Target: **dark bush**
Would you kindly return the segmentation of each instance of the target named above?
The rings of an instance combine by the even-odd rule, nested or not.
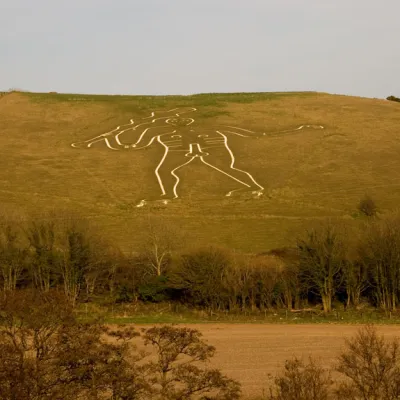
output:
[[[358,207],[359,212],[366,216],[371,217],[375,216],[377,213],[377,207],[374,201],[370,196],[366,195],[363,199],[360,200]]]
[[[156,303],[164,301],[169,298],[168,292],[167,279],[165,276],[155,276],[150,278],[147,282],[139,286],[138,291],[140,300],[146,302],[152,302]]]
[[[390,101],[400,102],[400,98],[396,97],[391,95],[392,96],[387,97],[386,99]]]

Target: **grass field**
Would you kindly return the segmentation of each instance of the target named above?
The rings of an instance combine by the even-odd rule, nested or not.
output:
[[[366,192],[375,199],[381,211],[397,208],[400,200],[400,104],[381,100],[307,92],[303,93],[209,94],[189,96],[98,96],[66,94],[12,93],[0,97],[0,203],[6,212],[18,211],[28,215],[55,209],[70,210],[91,218],[96,225],[125,251],[134,250],[141,240],[147,216],[155,215],[176,226],[185,233],[188,243],[199,245],[212,243],[247,251],[260,251],[293,243],[297,233],[312,221],[331,217],[357,224],[356,209],[359,200]],[[225,198],[227,192],[238,188],[237,183],[203,164],[195,162],[180,170],[180,197],[167,205],[152,204],[139,208],[135,207],[141,199],[158,196],[160,190],[153,171],[163,155],[163,148],[156,143],[140,151],[112,151],[103,143],[96,143],[91,149],[71,148],[71,143],[82,141],[111,130],[119,125],[148,116],[153,111],[189,106],[198,108],[194,117],[197,129],[209,130],[219,125],[229,125],[258,132],[266,132],[266,136],[245,138],[233,134],[228,140],[236,159],[235,166],[249,172],[265,189],[265,195],[256,199],[238,193]],[[305,129],[292,133],[273,135],[276,131],[293,129],[303,124],[323,125],[325,130]]]
[[[382,325],[400,325],[400,312],[385,312],[376,308],[365,306],[358,309],[349,309],[345,310],[341,304],[336,304],[334,312],[325,314],[320,307],[310,308],[293,312],[278,308],[262,311],[257,310],[251,311],[233,312],[215,311],[211,312],[175,303],[142,303],[108,304],[97,302],[80,304],[75,310],[77,318],[84,321],[91,321],[95,319],[100,319],[106,323],[123,325],[130,324],[166,324],[170,323],[189,324],[229,323],[236,324],[244,323],[257,324],[327,324],[361,324],[370,323]]]

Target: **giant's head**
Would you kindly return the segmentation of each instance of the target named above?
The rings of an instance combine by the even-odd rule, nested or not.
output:
[[[187,126],[191,125],[194,121],[194,119],[190,118],[183,118],[177,117],[174,117],[167,119],[166,122],[167,123],[174,126]]]

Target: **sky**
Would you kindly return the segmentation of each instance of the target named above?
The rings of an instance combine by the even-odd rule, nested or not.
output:
[[[38,92],[54,91],[71,93],[116,94],[186,94],[218,92],[317,91],[367,97],[385,98],[390,95],[400,96],[400,0],[105,0],[0,0],[0,90],[17,89]]]

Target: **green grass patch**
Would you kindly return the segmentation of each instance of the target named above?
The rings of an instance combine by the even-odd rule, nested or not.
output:
[[[106,323],[113,324],[188,324],[211,323],[221,323],[294,324],[364,324],[370,323],[377,324],[400,324],[400,313],[390,313],[371,308],[360,310],[337,310],[327,314],[318,309],[308,310],[294,313],[290,311],[280,309],[266,310],[262,312],[241,311],[235,312],[209,312],[202,310],[192,309],[186,306],[173,304],[148,304],[100,306],[93,304],[81,304],[76,311],[79,319],[85,321],[99,318]]]

